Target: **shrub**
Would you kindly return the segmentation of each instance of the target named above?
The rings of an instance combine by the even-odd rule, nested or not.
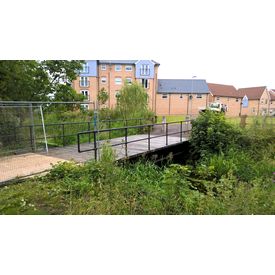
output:
[[[192,148],[192,154],[201,157],[203,157],[207,155],[212,154],[224,152],[237,140],[240,132],[231,125],[225,121],[224,113],[216,113],[211,111],[207,111],[201,114],[196,120],[192,121],[192,132],[190,141]]]

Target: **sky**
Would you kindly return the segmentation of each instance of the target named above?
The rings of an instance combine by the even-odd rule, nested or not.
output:
[[[220,0],[184,0],[156,1],[146,0],[132,1],[120,0],[112,1],[108,0],[102,1],[83,0],[73,1],[20,1],[8,0],[1,8],[0,24],[6,27],[1,29],[0,59],[141,59],[152,59],[160,62],[159,78],[190,78],[194,76],[205,79],[209,82],[233,85],[237,88],[251,86],[267,86],[271,88],[275,88],[274,66],[275,62],[274,45],[274,34],[275,26],[272,1],[266,0],[255,1],[233,0],[228,1]]]

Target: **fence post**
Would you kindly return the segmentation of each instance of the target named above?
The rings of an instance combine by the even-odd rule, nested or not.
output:
[[[63,148],[65,145],[65,126],[63,122],[62,125],[62,136],[63,144]]]
[[[31,145],[32,151],[36,151],[35,136],[34,122],[33,113],[33,106],[31,102],[29,105],[30,116],[31,124],[32,124],[30,128],[31,132],[30,131]]]
[[[95,160],[97,160],[97,142],[96,135],[96,131],[94,131],[94,155],[95,153],[94,157],[95,155]]]
[[[150,151],[150,126],[148,126],[148,151]]]
[[[168,145],[168,123],[166,123],[166,145]]]
[[[182,125],[183,127],[182,123],[183,123],[181,120],[180,125],[180,142],[182,142],[182,134],[183,128]]]
[[[125,131],[125,156],[128,157],[128,153],[127,146],[128,138],[127,140],[128,136],[128,129],[126,126]]]
[[[33,125],[31,125],[29,126],[30,134],[30,144],[33,152],[34,151],[35,151],[34,145],[33,132]]]

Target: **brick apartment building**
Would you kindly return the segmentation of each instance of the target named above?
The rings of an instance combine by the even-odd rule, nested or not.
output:
[[[86,102],[95,102],[99,91],[104,88],[108,94],[109,98],[104,107],[114,108],[117,101],[117,96],[120,90],[125,84],[129,84],[134,81],[139,83],[144,87],[148,94],[148,104],[150,109],[158,115],[197,115],[201,109],[205,109],[210,102],[220,102],[227,106],[227,116],[238,116],[243,114],[254,115],[273,114],[275,111],[275,90],[267,90],[266,86],[247,88],[242,88],[237,90],[234,86],[221,84],[207,83],[206,80],[193,78],[191,79],[158,79],[158,73],[159,63],[152,60],[89,60],[84,64],[83,69],[77,78],[72,84],[73,88],[78,92],[86,96]]]
[[[155,112],[156,111],[155,104],[156,89],[158,76],[157,76],[159,63],[152,60],[89,60],[83,67],[83,69],[79,76],[73,83],[73,88],[78,92],[86,96],[88,101],[95,102],[98,94],[98,91],[104,88],[108,94],[109,98],[106,104],[106,107],[112,108],[116,105],[117,95],[124,84],[136,81],[140,83],[144,87],[148,94],[149,99],[148,103],[151,110]]]

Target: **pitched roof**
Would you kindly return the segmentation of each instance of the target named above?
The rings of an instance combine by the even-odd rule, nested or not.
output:
[[[101,64],[111,64],[109,63],[114,64],[134,64],[140,60],[98,60],[98,63]],[[153,60],[150,61],[152,62],[156,65],[160,65],[159,63]]]
[[[250,101],[251,100],[260,99],[262,95],[266,88],[266,86],[262,86],[260,87],[256,87],[242,88],[238,89],[238,92],[241,96],[242,97],[246,95]]]
[[[158,82],[158,93],[169,93],[173,94],[174,93],[179,94],[190,93],[194,92],[195,93],[200,93],[202,94],[209,93],[209,90],[206,81],[202,79],[159,79]]]
[[[209,87],[209,91],[214,95],[212,96],[216,96],[233,97],[239,97],[237,91],[235,87],[231,85],[225,85],[221,84],[207,83],[208,87]]]

